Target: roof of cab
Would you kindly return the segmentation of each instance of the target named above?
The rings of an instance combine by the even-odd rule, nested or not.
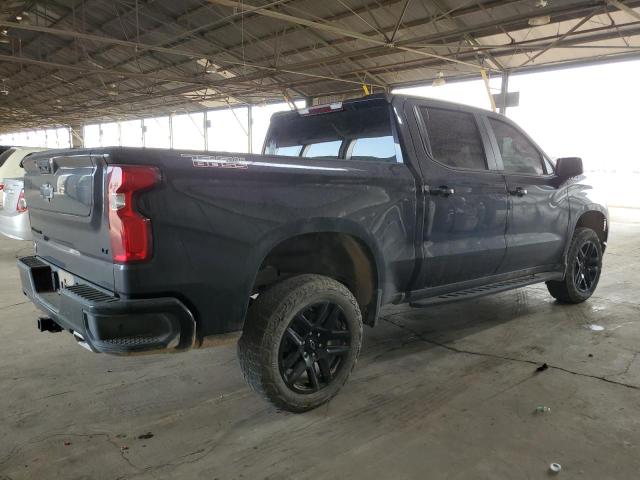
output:
[[[389,103],[394,103],[394,101],[413,100],[422,101],[443,106],[451,106],[459,109],[461,108],[470,111],[480,112],[486,114],[494,113],[489,110],[455,102],[448,101],[424,96],[413,95],[401,93],[379,93],[345,100],[341,102],[333,102],[336,103],[341,103],[345,105],[349,105],[363,102],[378,101],[383,101]],[[274,113],[272,117],[295,115],[298,111],[291,110],[289,111],[282,111]],[[321,105],[315,105],[312,107],[318,107]]]
[[[16,146],[9,147],[9,148],[13,149],[17,152],[23,152],[30,153],[44,151],[48,150],[48,148],[44,147],[30,147]]]

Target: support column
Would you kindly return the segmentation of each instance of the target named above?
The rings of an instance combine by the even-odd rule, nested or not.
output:
[[[209,119],[208,118],[208,113],[206,110],[203,114],[203,124],[204,146],[204,150],[207,151],[209,150],[208,139],[208,131],[211,125],[211,123]]]
[[[84,136],[83,125],[79,124],[73,124],[68,126],[70,130],[70,142],[72,148],[84,148]]]
[[[248,105],[247,116],[248,114],[247,123],[247,131],[248,149],[248,153],[253,153],[253,124],[252,105]]]
[[[505,70],[502,74],[501,84],[501,88],[500,92],[498,109],[500,114],[506,115],[507,105],[507,97],[510,72]]]
[[[173,149],[174,141],[173,122],[173,118],[174,114],[172,112],[169,116],[169,137],[170,149]]]

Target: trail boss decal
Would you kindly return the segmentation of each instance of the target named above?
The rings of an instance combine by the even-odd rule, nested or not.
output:
[[[242,169],[248,169],[248,162],[242,157],[224,156],[214,155],[216,156],[204,155],[194,155],[182,154],[183,157],[191,158],[193,166],[197,168],[219,168]]]

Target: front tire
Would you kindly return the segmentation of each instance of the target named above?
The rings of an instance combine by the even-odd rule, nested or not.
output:
[[[579,227],[575,231],[567,256],[567,265],[564,279],[560,281],[550,281],[546,283],[549,293],[560,302],[574,304],[581,303],[588,299],[594,292],[598,284],[602,267],[602,246],[599,238],[593,229]]]
[[[315,408],[327,402],[336,395],[348,378],[357,361],[362,342],[362,321],[360,309],[354,297],[346,287],[333,279],[319,275],[306,274],[293,277],[276,284],[260,295],[250,308],[238,346],[238,354],[243,375],[251,387],[280,409],[296,412],[304,412]]]

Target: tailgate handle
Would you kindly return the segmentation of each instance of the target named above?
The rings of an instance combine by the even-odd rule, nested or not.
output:
[[[54,173],[54,160],[53,158],[50,158],[46,159],[37,159],[36,164],[40,174],[50,174]]]

